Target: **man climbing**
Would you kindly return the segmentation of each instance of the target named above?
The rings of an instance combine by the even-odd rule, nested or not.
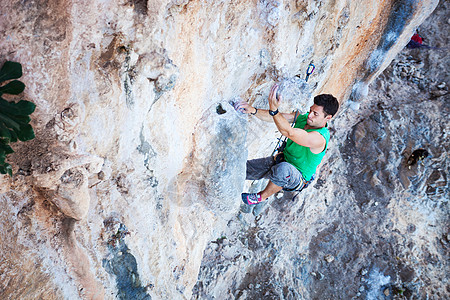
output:
[[[411,38],[406,47],[410,49],[422,48],[431,49],[435,49],[439,50],[440,49],[436,47],[432,47],[422,43],[426,40],[417,33],[415,33]]]
[[[247,171],[246,180],[256,180],[267,177],[270,181],[264,190],[258,193],[242,193],[242,201],[249,205],[260,203],[282,189],[289,191],[300,191],[312,177],[325,154],[330,136],[327,123],[336,113],[339,107],[339,103],[335,97],[329,94],[322,94],[315,97],[309,113],[297,117],[294,128],[290,126],[289,122],[294,122],[295,113],[279,113],[278,108],[282,99],[281,95],[277,95],[278,85],[274,85],[271,89],[268,99],[270,110],[256,109],[243,100],[236,105],[236,110],[253,115],[264,121],[274,122],[281,134],[288,138],[284,151],[274,156],[247,161]]]

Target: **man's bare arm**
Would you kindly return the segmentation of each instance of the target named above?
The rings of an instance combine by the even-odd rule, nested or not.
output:
[[[258,110],[255,116],[264,121],[269,122],[274,122],[274,121],[273,117],[269,114],[269,110],[262,109],[258,109]],[[295,114],[293,113],[278,113],[281,114],[288,122],[292,123],[294,120]],[[297,115],[298,117],[298,114]]]
[[[281,134],[292,140],[294,142],[302,146],[310,148],[311,151],[316,154],[321,152],[325,149],[326,142],[325,138],[318,132],[308,132],[302,129],[298,128],[292,128],[287,120],[282,115],[278,114],[273,117],[273,118],[276,125]]]
[[[269,110],[263,109],[257,109],[253,107],[245,101],[241,101],[235,105],[235,109],[243,113],[255,115],[258,118],[263,121],[270,122],[274,122],[274,121],[273,117],[269,115]],[[295,113],[281,113],[286,120],[291,123],[294,121]]]
[[[282,134],[296,143],[302,146],[308,147],[314,153],[320,153],[324,148],[326,144],[326,140],[320,133],[316,132],[308,132],[302,129],[298,128],[292,128],[286,118],[281,114],[279,113],[272,117],[278,129]],[[278,89],[278,85],[274,85],[271,90],[269,94],[269,106],[272,111],[277,110],[279,105],[281,101],[281,95],[278,99],[276,95]]]

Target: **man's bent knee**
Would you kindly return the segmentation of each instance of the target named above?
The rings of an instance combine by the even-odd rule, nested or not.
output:
[[[301,180],[301,173],[292,165],[286,162],[281,163],[276,165],[272,167],[269,176],[269,178],[273,183],[286,189],[292,189],[296,187],[300,184]]]

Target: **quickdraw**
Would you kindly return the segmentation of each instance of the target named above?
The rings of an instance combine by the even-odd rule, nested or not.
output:
[[[314,66],[313,61],[311,61],[307,68],[306,73],[305,81],[307,82],[309,78],[309,76],[313,73],[315,69],[315,64]],[[301,75],[299,74],[297,74],[296,77],[301,78]]]
[[[306,72],[306,76],[305,81],[307,82],[309,78],[309,77],[313,72],[315,69],[315,67],[313,63],[311,62],[308,66]]]

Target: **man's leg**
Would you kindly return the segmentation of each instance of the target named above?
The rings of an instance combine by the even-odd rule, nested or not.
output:
[[[272,167],[275,163],[275,162],[272,156],[268,157],[260,158],[258,159],[248,160],[246,164],[246,179],[249,180],[258,180],[264,178],[268,173]]]
[[[262,191],[260,193],[262,199],[265,200],[274,194],[280,191],[283,187],[279,186],[278,186],[271,181],[269,181],[269,182],[265,189]]]
[[[259,180],[263,178],[267,178],[269,173],[271,169],[275,164],[275,159],[271,155],[270,157],[260,158],[258,159],[248,160],[246,166],[246,180]],[[262,199],[260,193],[242,193],[241,196],[243,202],[249,205],[256,204],[260,202],[265,199]]]
[[[274,165],[269,172],[268,177],[270,179],[269,183],[264,190],[259,193],[243,193],[242,198],[243,202],[249,205],[257,204],[265,200],[272,195],[279,191],[283,188],[290,189],[295,188],[301,181],[302,174],[292,165],[286,162],[281,162],[281,163]]]

